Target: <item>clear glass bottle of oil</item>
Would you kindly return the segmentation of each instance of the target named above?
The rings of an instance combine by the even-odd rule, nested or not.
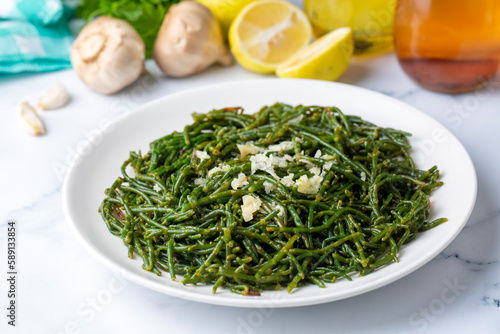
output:
[[[387,52],[393,49],[393,35],[394,13],[396,5],[396,0],[304,0],[304,8],[313,26],[315,34],[318,37],[332,30],[342,27],[352,27],[355,46],[354,55],[375,55]]]
[[[414,81],[423,87],[431,90],[448,93],[459,93],[472,90],[485,85],[496,73],[500,64],[500,0],[398,0],[395,19],[395,47],[401,67]]]

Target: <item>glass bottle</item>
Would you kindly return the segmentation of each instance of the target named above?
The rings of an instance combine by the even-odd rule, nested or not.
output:
[[[400,65],[406,74],[422,87],[435,91],[449,93],[459,93],[476,89],[488,83],[498,70],[500,63],[500,0],[399,0],[396,9],[394,34],[396,51]]]

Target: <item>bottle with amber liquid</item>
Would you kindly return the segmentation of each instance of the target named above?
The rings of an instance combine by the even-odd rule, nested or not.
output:
[[[476,89],[488,83],[498,70],[500,63],[500,0],[399,0],[396,8],[394,32],[395,48],[399,62],[404,72],[421,86],[430,90],[447,93],[460,93]]]

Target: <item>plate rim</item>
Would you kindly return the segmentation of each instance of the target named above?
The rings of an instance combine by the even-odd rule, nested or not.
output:
[[[200,86],[167,95],[144,104],[113,120],[110,126],[117,127],[133,115],[140,113],[159,105],[165,104],[169,101],[212,89],[218,89],[229,86],[255,84],[273,81],[277,85],[285,85],[290,82],[297,83],[326,85],[337,86],[360,91],[367,94],[371,94],[379,98],[391,100],[407,110],[416,113],[430,123],[438,126],[460,146],[470,167],[473,190],[472,199],[463,220],[454,232],[433,254],[403,270],[399,271],[388,279],[376,281],[370,281],[359,287],[356,292],[336,293],[332,298],[325,294],[321,299],[317,296],[302,297],[298,300],[271,300],[245,296],[244,299],[217,298],[217,295],[206,296],[201,294],[192,294],[180,289],[166,285],[162,285],[158,282],[149,279],[147,275],[142,275],[122,267],[111,258],[92,245],[78,228],[78,224],[72,215],[70,205],[70,192],[75,173],[77,173],[80,162],[88,156],[83,153],[92,145],[92,138],[88,138],[85,144],[80,146],[77,157],[69,167],[65,176],[62,191],[62,203],[64,215],[70,226],[72,232],[82,246],[102,263],[127,279],[142,286],[168,295],[193,301],[216,305],[249,308],[273,307],[278,308],[296,307],[323,304],[356,296],[369,292],[392,283],[414,272],[428,263],[446,248],[458,235],[467,223],[474,208],[477,197],[477,174],[472,159],[463,145],[454,134],[443,125],[429,115],[410,105],[393,97],[365,88],[344,83],[305,79],[292,79],[262,78],[260,79],[238,80]],[[287,293],[283,289],[279,292]],[[104,133],[103,141],[106,136]]]

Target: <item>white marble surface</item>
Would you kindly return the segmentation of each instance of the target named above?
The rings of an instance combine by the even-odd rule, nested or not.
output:
[[[154,72],[115,96],[103,96],[91,91],[81,83],[72,70],[43,74],[26,74],[0,77],[0,183],[2,187],[0,198],[0,277],[1,333],[151,333],[160,331],[172,333],[305,333],[309,332],[370,333],[500,333],[500,175],[497,171],[500,164],[498,144],[500,140],[500,76],[492,85],[477,92],[454,96],[433,93],[420,89],[401,72],[393,53],[375,58],[355,59],[339,81],[372,89],[397,98],[421,110],[439,121],[456,135],[470,153],[477,171],[479,188],[475,210],[463,231],[445,251],[425,266],[404,278],[380,289],[349,299],[322,305],[288,309],[244,309],[205,305],[166,296],[122,279],[88,254],[70,232],[61,208],[61,188],[67,162],[89,134],[99,129],[102,123],[117,118],[140,105],[160,97],[190,88],[220,82],[257,78],[263,76],[247,72],[237,65],[230,68],[214,67],[198,75],[183,79],[166,78]],[[42,113],[49,133],[36,139],[20,131],[15,121],[14,110],[23,101],[34,103],[43,91],[56,80],[65,83],[73,99],[64,109]],[[6,236],[7,219],[17,220],[19,269],[17,328],[6,326]]]

